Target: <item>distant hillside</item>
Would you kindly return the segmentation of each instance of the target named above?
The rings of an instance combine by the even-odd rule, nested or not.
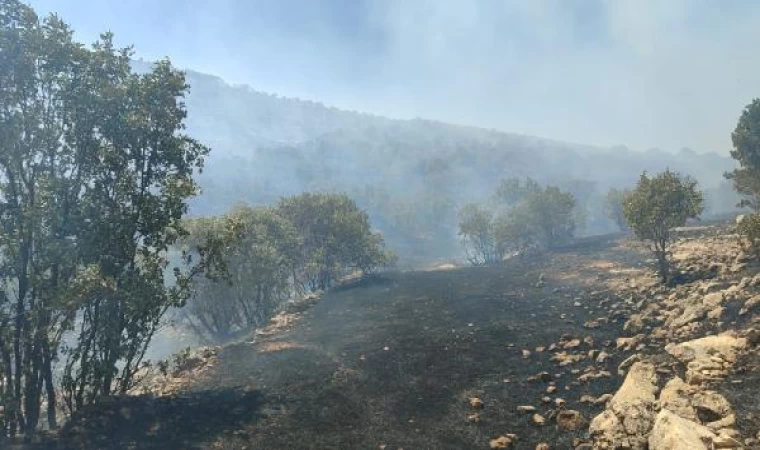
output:
[[[608,188],[634,185],[642,169],[653,172],[669,168],[694,176],[709,193],[708,203],[714,212],[731,209],[736,200],[721,174],[733,168],[732,159],[714,154],[698,154],[688,150],[672,153],[656,150],[637,152],[622,147],[601,148],[424,120],[396,120],[333,108],[314,102],[280,97],[260,92],[245,86],[232,86],[217,77],[190,71],[187,76],[192,89],[187,100],[189,112],[188,129],[194,136],[213,148],[201,180],[205,193],[193,202],[192,214],[212,214],[224,212],[236,202],[263,204],[274,202],[281,196],[309,190],[331,190],[348,192],[370,211],[373,221],[388,237],[389,244],[418,255],[441,257],[456,252],[456,210],[464,202],[487,199],[501,178],[509,176],[530,176],[542,182],[549,182],[573,191],[586,211],[586,223],[580,230],[587,234],[609,231],[611,225],[601,213],[600,198]]]

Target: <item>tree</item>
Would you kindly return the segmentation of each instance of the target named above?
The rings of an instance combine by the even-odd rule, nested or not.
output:
[[[190,249],[202,245],[211,238],[225,242],[223,260],[227,270],[223,278],[215,279],[205,278],[193,283],[194,295],[181,313],[185,321],[196,334],[210,344],[227,341],[269,321],[283,301],[287,300],[292,294],[291,275],[298,253],[300,239],[292,225],[272,208],[256,208],[240,205],[223,217],[192,219],[186,224],[190,234],[181,241]]]
[[[2,434],[33,433],[39,422],[43,395],[46,401],[49,426],[56,426],[57,394],[52,365],[63,356],[62,386],[66,405],[71,411],[112,392],[126,392],[133,384],[144,354],[164,312],[172,306],[181,306],[190,294],[190,279],[206,267],[210,248],[200,249],[201,261],[192,271],[175,268],[173,284],[166,288],[167,250],[184,232],[180,219],[187,209],[186,200],[198,190],[192,176],[201,169],[207,149],[183,132],[186,113],[182,99],[187,89],[183,75],[164,60],[142,76],[130,70],[131,50],[114,48],[110,34],[89,49],[73,41],[71,29],[56,16],[39,19],[32,9],[15,0],[0,0],[0,283],[0,379],[0,404],[6,412],[0,419]],[[61,335],[73,331],[74,343],[61,348]]]
[[[499,261],[508,256],[519,255],[537,246],[537,231],[532,222],[532,216],[525,206],[519,205],[499,214],[495,219],[492,226],[496,251],[499,256]]]
[[[726,174],[726,177],[734,182],[734,186],[737,192],[744,196],[740,206],[748,206],[757,211],[760,207],[760,99],[755,99],[745,107],[732,134],[732,142],[734,148],[731,152],[731,156],[739,163],[740,167],[732,172]]]
[[[293,278],[297,286],[305,290],[324,290],[330,288],[336,280],[355,271],[370,273],[378,268],[392,264],[395,260],[395,256],[386,250],[382,235],[372,231],[368,215],[355,204],[346,194],[305,193],[300,195],[282,199],[277,206],[277,213],[290,222],[301,238],[300,251],[292,268]]]
[[[631,194],[629,189],[623,189],[611,188],[604,197],[604,209],[607,217],[613,221],[620,231],[627,231],[629,227],[623,212],[623,207],[626,197]]]
[[[482,205],[473,203],[464,206],[459,213],[459,234],[462,240],[462,244],[469,262],[474,265],[491,265],[500,263],[503,255],[501,254],[494,235],[494,213]]]
[[[105,84],[103,88],[96,90],[91,101],[94,115],[105,118],[78,148],[89,148],[96,163],[88,166],[88,188],[83,191],[79,200],[81,215],[79,245],[82,264],[93,268],[86,276],[96,275],[102,285],[79,298],[80,319],[76,327],[77,345],[66,351],[67,359],[63,379],[68,408],[78,408],[102,395],[125,392],[132,387],[144,355],[163,315],[169,308],[183,306],[190,294],[190,279],[194,273],[185,274],[176,268],[174,284],[167,288],[164,284],[164,274],[169,264],[167,251],[185,232],[180,219],[187,211],[187,199],[196,194],[198,188],[192,175],[201,169],[208,149],[183,132],[186,110],[182,99],[188,87],[182,72],[177,71],[166,61],[157,63],[151,72],[140,75],[132,73],[129,66],[130,54],[127,50],[115,51],[109,35],[91,51],[92,64],[91,82]],[[104,75],[102,67],[109,69]]]
[[[670,269],[667,254],[672,228],[684,226],[689,219],[697,218],[703,211],[703,194],[698,190],[696,181],[688,177],[682,177],[677,173],[667,170],[653,177],[649,177],[646,172],[642,174],[634,191],[626,197],[624,204],[623,211],[626,220],[638,238],[644,240],[649,241],[657,262],[657,271],[663,282],[668,282]]]
[[[77,195],[85,187],[79,162],[84,158],[72,144],[75,112],[80,108],[81,81],[85,76],[83,67],[88,55],[72,40],[69,28],[54,15],[41,21],[30,7],[16,1],[1,1],[0,6],[0,239],[0,366],[0,404],[6,412],[0,418],[0,435],[31,434],[38,425],[43,393],[48,399],[48,425],[55,427],[55,390],[52,369],[63,328],[71,321],[72,309],[65,304],[63,293],[77,272],[77,260],[67,256],[75,252],[77,242],[71,238],[80,219],[77,210]]]
[[[542,189],[539,183],[528,177],[523,184],[519,178],[510,178],[502,179],[496,191],[495,196],[496,200],[501,204],[508,207],[514,206],[526,198],[528,196],[540,192]]]
[[[565,192],[554,186],[547,186],[546,188],[527,196],[524,202],[524,206],[533,226],[538,231],[539,239],[547,248],[554,248],[572,238],[575,230],[575,217],[574,212],[575,200],[572,194]]]

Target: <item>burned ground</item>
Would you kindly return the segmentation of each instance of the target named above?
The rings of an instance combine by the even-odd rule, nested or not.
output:
[[[517,434],[514,449],[533,449],[541,441],[556,449],[569,448],[587,438],[587,425],[577,430],[561,430],[553,418],[560,409],[580,411],[587,424],[605,405],[579,401],[582,396],[598,397],[615,391],[623,380],[617,373],[618,364],[632,353],[615,349],[615,342],[636,301],[620,297],[621,287],[654,282],[643,267],[647,254],[617,237],[590,239],[540,259],[510,262],[503,267],[384,273],[350,288],[334,290],[301,314],[301,319],[280,332],[256,336],[254,340],[221,347],[212,368],[201,373],[179,392],[165,398],[138,397],[114,400],[75,417],[45,448],[67,448],[360,449],[447,449],[488,448],[490,439],[509,433]],[[738,418],[740,431],[757,426],[757,403],[750,394],[759,381],[756,376],[743,383],[728,383],[720,389],[739,409],[744,401],[748,416]],[[518,412],[518,406],[531,406],[547,420],[543,427],[534,423],[533,412]],[[653,340],[636,351],[651,354],[662,353],[662,344]],[[483,400],[483,409],[474,409],[468,401],[475,397]],[[610,356],[599,359],[600,351]]]

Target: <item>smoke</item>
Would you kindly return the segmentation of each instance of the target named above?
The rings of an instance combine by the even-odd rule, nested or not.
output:
[[[41,11],[57,11],[75,27],[81,40],[92,41],[105,24],[116,33],[120,43],[134,44],[138,55],[150,59],[169,55],[178,65],[221,76],[231,82],[249,84],[262,90],[323,101],[328,104],[402,118],[423,117],[569,141],[606,146],[622,144],[638,150],[659,147],[674,151],[682,147],[725,154],[730,147],[730,133],[743,106],[758,94],[760,35],[760,3],[747,1],[723,2],[696,0],[578,0],[483,1],[461,0],[326,0],[310,2],[277,0],[203,2],[199,0],[154,2],[36,0],[31,3]]]

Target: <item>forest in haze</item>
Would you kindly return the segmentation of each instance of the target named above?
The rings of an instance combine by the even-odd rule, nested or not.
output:
[[[413,265],[462,256],[457,236],[457,211],[465,204],[488,197],[504,178],[531,178],[541,183],[551,183],[573,194],[577,202],[577,235],[590,235],[616,231],[615,223],[604,213],[603,200],[609,188],[626,188],[635,184],[642,170],[652,173],[667,169],[689,174],[698,180],[706,195],[706,217],[733,212],[739,199],[722,174],[735,168],[734,160],[716,153],[697,153],[686,148],[675,152],[653,149],[641,153],[622,146],[602,148],[419,119],[396,120],[354,111],[345,111],[318,103],[263,93],[246,86],[233,86],[214,76],[188,71],[188,131],[214,149],[198,179],[203,193],[191,202],[190,215],[223,214],[239,202],[255,205],[274,204],[280,197],[314,191],[346,193],[368,212],[374,224],[400,256],[399,264]],[[147,70],[148,63],[135,61],[136,70]]]

